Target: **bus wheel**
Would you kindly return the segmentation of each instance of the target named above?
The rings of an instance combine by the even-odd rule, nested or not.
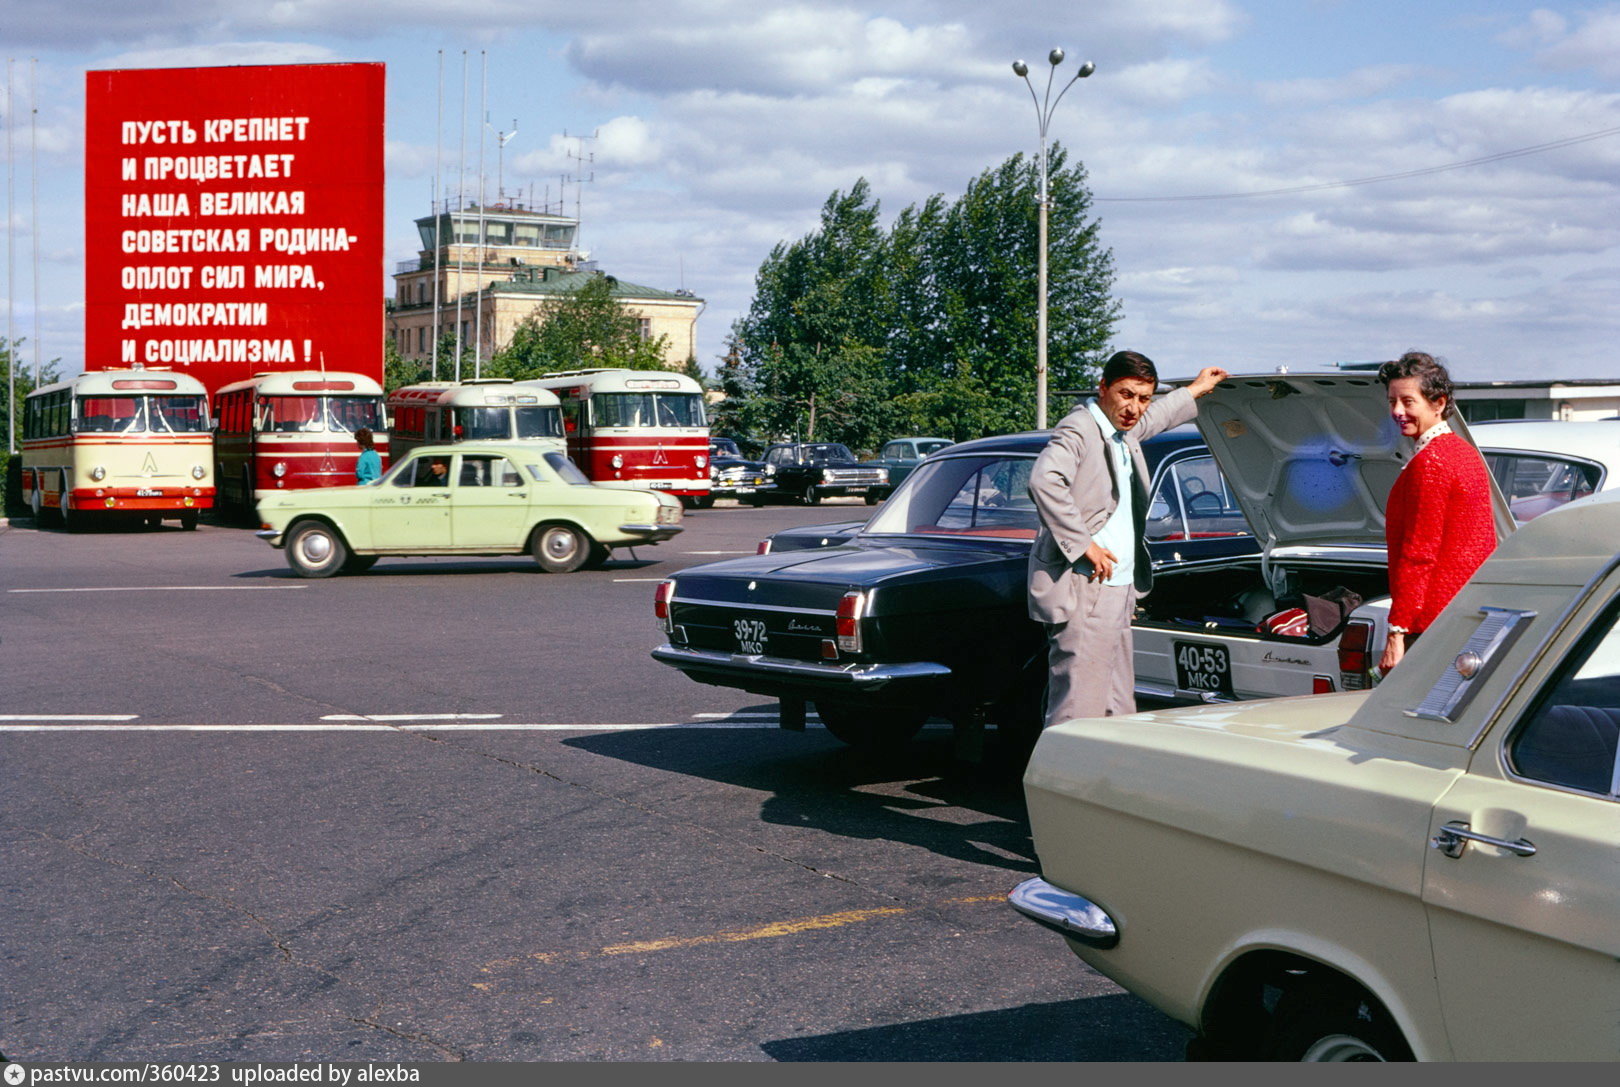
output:
[[[193,510],[186,510],[181,513],[179,519],[182,530],[193,531],[197,528],[199,521],[199,511]]]
[[[590,543],[582,532],[568,525],[551,524],[542,526],[535,531],[531,546],[532,555],[544,571],[551,573],[566,573],[576,571],[584,565],[589,555]]]
[[[71,511],[65,490],[58,511],[58,521],[66,532],[77,532],[83,527],[84,517]]]
[[[36,488],[31,493],[30,504],[36,527],[42,523],[43,515],[43,503],[41,491]]]
[[[327,524],[314,521],[303,521],[289,532],[285,548],[289,565],[299,576],[307,578],[326,578],[340,572],[351,557],[348,548],[337,531]]]

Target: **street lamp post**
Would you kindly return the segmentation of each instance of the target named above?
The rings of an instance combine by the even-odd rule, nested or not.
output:
[[[1048,210],[1049,206],[1047,139],[1051,117],[1062,97],[1075,82],[1092,74],[1096,67],[1091,61],[1085,62],[1053,99],[1052,86],[1056,70],[1064,58],[1063,50],[1055,47],[1048,56],[1050,67],[1044,98],[1038,97],[1028,77],[1029,68],[1023,60],[1014,61],[1013,71],[1025,81],[1036,107],[1040,140],[1038,208],[1039,235],[1038,240],[1038,317],[1036,383],[1036,429],[1045,429],[1048,424],[1047,386],[1048,382],[1047,345]]]

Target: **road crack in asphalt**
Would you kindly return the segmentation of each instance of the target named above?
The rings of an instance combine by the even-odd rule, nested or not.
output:
[[[267,920],[238,902],[191,886],[179,877],[96,852],[73,839],[67,839],[40,830],[31,830],[37,839],[61,846],[89,860],[137,873],[150,880],[167,883],[187,895],[213,904],[250,921],[276,950],[285,964],[327,980],[357,995],[372,1005],[371,1013],[360,1016],[339,1013],[344,1020],[435,1050],[440,1060],[459,1062],[467,1060],[467,1055],[424,1031],[411,1031],[382,1022],[381,1018],[389,1006],[385,996],[373,992],[317,964],[302,960],[291,945]]]

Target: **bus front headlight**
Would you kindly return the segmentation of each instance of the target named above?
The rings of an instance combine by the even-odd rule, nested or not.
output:
[[[99,465],[92,468],[89,474],[92,480],[99,482],[105,478],[107,473],[104,467]]]
[[[191,471],[193,478],[200,481],[206,476],[206,468],[201,465],[194,465]]]
[[[276,462],[271,469],[273,475],[279,479],[285,476],[287,472],[287,465],[283,462]]]
[[[610,462],[613,468],[621,470],[624,465],[624,459],[622,455],[617,454],[612,457]]]

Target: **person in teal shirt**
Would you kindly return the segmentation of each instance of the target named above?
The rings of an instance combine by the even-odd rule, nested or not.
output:
[[[362,428],[355,432],[355,439],[361,450],[356,465],[356,483],[362,485],[374,484],[381,475],[381,459],[374,447],[372,432],[367,428]]]

